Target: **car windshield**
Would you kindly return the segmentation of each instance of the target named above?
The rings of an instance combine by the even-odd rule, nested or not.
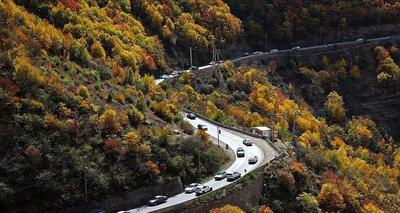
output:
[[[190,187],[194,187],[198,185],[197,183],[193,183],[188,186]]]

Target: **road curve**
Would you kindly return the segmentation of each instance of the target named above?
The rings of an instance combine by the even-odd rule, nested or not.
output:
[[[255,144],[252,146],[244,146],[242,143],[243,139],[245,139],[242,134],[236,134],[230,130],[229,131],[221,127],[219,128],[221,131],[220,140],[224,143],[229,145],[229,147],[235,151],[239,147],[243,147],[245,151],[245,158],[237,158],[235,154],[235,160],[226,171],[236,171],[241,173],[242,177],[247,173],[261,166],[261,162],[262,163],[266,154],[268,155],[268,160],[279,154],[277,152],[269,153],[265,153],[260,147]],[[183,193],[170,197],[166,203],[156,206],[151,207],[147,206],[143,206],[138,208],[125,211],[121,211],[118,213],[141,213],[154,212],[158,210],[179,204],[197,198],[194,193],[190,194]],[[198,117],[194,120],[190,120],[186,118],[186,114],[184,114],[185,119],[193,126],[196,128],[198,124],[202,124],[208,127],[207,133],[212,137],[217,138],[217,125],[216,125]],[[221,181],[216,181],[213,179],[203,184],[211,186],[215,190],[221,188],[225,186],[234,183],[232,182],[227,182],[225,179]],[[258,163],[251,165],[248,164],[248,158],[252,155],[258,155]]]

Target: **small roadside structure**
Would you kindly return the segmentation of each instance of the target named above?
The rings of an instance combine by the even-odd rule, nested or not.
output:
[[[258,126],[260,127],[252,127],[251,130],[252,128],[252,133],[261,136],[259,137],[264,137],[269,138],[271,134],[271,129],[267,127],[263,126]]]

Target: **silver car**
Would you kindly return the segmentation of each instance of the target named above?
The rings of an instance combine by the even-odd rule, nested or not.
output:
[[[227,173],[225,172],[220,172],[216,174],[214,178],[215,178],[216,181],[222,180],[226,178]]]
[[[248,162],[250,164],[254,164],[258,162],[258,156],[254,155],[253,155],[249,157]]]
[[[231,172],[227,173],[226,178],[228,182],[231,182],[236,180],[240,178],[241,177],[241,173],[234,171],[235,172]]]
[[[249,139],[244,139],[243,142],[244,145],[248,146],[252,146],[252,141]]]
[[[193,183],[189,185],[185,188],[185,193],[191,193],[195,192],[195,189],[196,187],[202,185],[198,183]]]
[[[300,49],[300,46],[296,46],[292,48],[292,50],[296,50]]]
[[[212,187],[205,185],[200,185],[196,187],[195,186],[195,190],[196,196],[197,196],[201,195],[205,193],[211,192],[213,189]]]
[[[243,148],[242,147],[238,147],[240,148],[237,148],[236,153],[238,158],[245,157],[245,152]]]
[[[159,196],[155,196],[152,200],[148,201],[148,204],[146,205],[150,206],[154,206],[164,203],[166,203],[168,198],[167,197],[162,195],[157,195]]]

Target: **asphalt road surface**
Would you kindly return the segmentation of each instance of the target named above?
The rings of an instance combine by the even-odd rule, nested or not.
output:
[[[235,160],[226,171],[230,172],[236,171],[241,173],[242,177],[247,173],[259,167],[264,159],[265,154],[263,150],[258,146],[253,143],[253,146],[246,146],[242,143],[244,139],[243,135],[236,134],[230,130],[230,132],[223,128],[220,128],[221,132],[220,139],[223,143],[228,144],[230,148],[234,150],[236,154],[236,149],[240,147],[244,148],[245,152],[245,158],[236,158]],[[143,206],[135,209],[119,212],[140,213],[151,212],[182,203],[197,198],[194,193],[190,194],[182,193],[171,197],[170,197],[166,203],[156,206],[148,207],[150,206]],[[185,114],[185,119],[192,125],[197,129],[197,124],[202,124],[206,125],[208,129],[207,132],[211,137],[217,138],[217,126],[203,119],[197,117],[195,120],[191,120],[187,119]],[[220,181],[216,181],[213,179],[203,184],[211,187],[215,190],[223,187],[234,182],[227,182],[226,179]],[[248,159],[252,155],[258,155],[258,162],[249,166]],[[278,155],[278,153],[274,152],[272,153],[267,153],[269,158],[273,157],[270,155]]]

